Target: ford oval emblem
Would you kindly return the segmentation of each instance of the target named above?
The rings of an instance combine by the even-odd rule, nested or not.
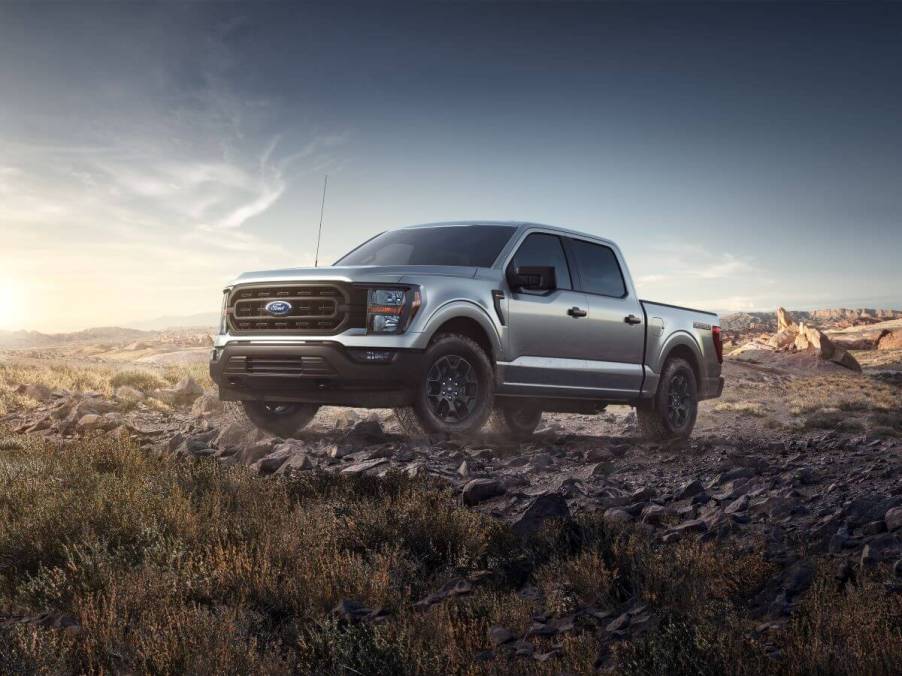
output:
[[[290,313],[292,309],[292,305],[286,301],[276,300],[268,303],[265,307],[266,312],[273,316],[284,316]]]

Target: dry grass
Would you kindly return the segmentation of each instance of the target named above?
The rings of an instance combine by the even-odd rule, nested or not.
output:
[[[715,412],[731,412],[758,417],[765,417],[767,414],[767,410],[762,403],[755,401],[723,401],[716,404],[714,408]]]
[[[0,415],[19,409],[30,409],[39,405],[38,401],[13,391],[21,384],[38,384],[54,389],[62,389],[72,391],[94,391],[110,397],[117,386],[128,385],[148,393],[159,387],[170,387],[186,376],[194,377],[203,387],[213,386],[205,363],[169,367],[159,370],[136,368],[125,370],[109,366],[95,365],[87,368],[52,362],[46,365],[23,364],[14,361],[0,364]]]
[[[803,415],[826,408],[838,408],[846,412],[867,411],[890,411],[902,408],[902,390],[874,379],[855,375],[843,375],[833,374],[793,380],[789,384],[787,404],[794,415]]]
[[[587,605],[616,613],[632,602],[648,603],[662,623],[643,637],[612,646],[611,662],[620,673],[888,673],[902,658],[900,601],[869,585],[847,595],[820,584],[811,591],[797,620],[784,632],[785,660],[773,662],[755,638],[752,600],[775,570],[758,554],[691,542],[660,548],[638,534],[608,529],[598,517],[548,527],[525,543],[501,523],[461,507],[450,492],[398,476],[383,479],[313,474],[291,480],[261,480],[243,468],[156,458],[100,437],[61,449],[36,440],[6,445],[0,455],[0,615],[64,614],[76,619],[81,629],[68,631],[25,623],[0,623],[0,673],[187,673],[446,674],[591,672],[599,651],[598,629],[592,627],[560,637],[562,655],[545,663],[505,656],[490,662],[474,662],[474,655],[488,648],[487,629],[494,623],[525,631],[536,608],[517,591],[533,584],[546,596],[545,610],[565,614]],[[493,573],[473,594],[417,611],[412,604],[451,578],[485,570]],[[389,620],[379,624],[343,624],[329,610],[345,597],[390,610]],[[555,639],[534,639],[547,650]]]

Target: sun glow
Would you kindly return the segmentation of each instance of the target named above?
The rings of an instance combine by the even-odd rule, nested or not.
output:
[[[23,329],[25,322],[25,295],[23,287],[12,279],[0,278],[0,329]]]

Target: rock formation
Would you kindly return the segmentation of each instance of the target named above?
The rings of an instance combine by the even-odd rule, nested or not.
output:
[[[814,351],[821,360],[827,360],[854,371],[861,372],[861,366],[847,350],[837,345],[820,329],[804,322],[797,324],[786,310],[780,306],[777,311],[777,332],[769,336],[762,336],[738,348],[733,354],[739,354],[743,352],[759,350],[767,352],[799,352]]]

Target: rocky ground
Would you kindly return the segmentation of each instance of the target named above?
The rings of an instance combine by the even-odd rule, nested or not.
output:
[[[759,600],[762,632],[777,629],[787,621],[821,565],[830,565],[839,584],[851,583],[865,572],[879,571],[887,595],[902,592],[902,349],[851,351],[862,372],[844,368],[809,351],[751,356],[741,351],[724,365],[727,386],[722,399],[702,404],[696,433],[689,442],[672,444],[648,443],[635,438],[635,415],[628,407],[613,407],[599,416],[546,414],[536,436],[522,443],[489,432],[476,438],[402,437],[389,411],[322,409],[309,429],[294,439],[277,439],[253,429],[234,405],[223,406],[197,369],[193,376],[114,370],[101,391],[56,387],[35,364],[8,355],[0,365],[23,382],[6,381],[7,411],[0,421],[16,435],[41,435],[62,444],[97,434],[133,439],[149,454],[190,458],[227,465],[246,465],[269,481],[283,475],[314,473],[384,477],[397,473],[450,487],[467,507],[510,524],[516,534],[534,534],[549,517],[565,520],[599,514],[605,522],[636,529],[659,546],[698,541],[721,544],[737,551],[761,551],[776,571]],[[650,620],[643,606],[625,608],[605,620],[606,631],[625,637]],[[473,582],[462,579],[435,591],[431,604],[466,591]],[[556,633],[561,619],[540,615],[530,631]],[[520,640],[501,626],[489,638],[496,648]],[[348,606],[347,614],[371,612]]]

